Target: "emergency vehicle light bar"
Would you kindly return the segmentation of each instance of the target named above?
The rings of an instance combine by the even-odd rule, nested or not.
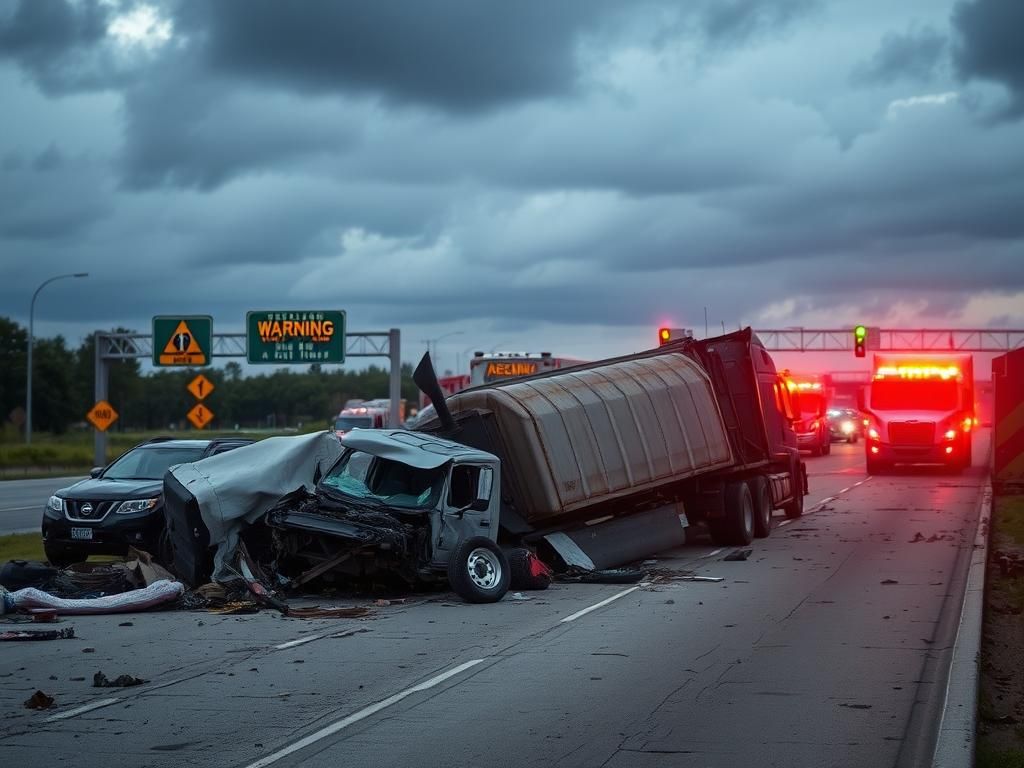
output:
[[[943,367],[922,365],[902,365],[898,366],[881,366],[875,371],[874,378],[879,379],[891,376],[902,378],[924,379],[929,378],[939,378],[943,380],[954,378],[960,375],[960,369],[955,366],[947,366]]]

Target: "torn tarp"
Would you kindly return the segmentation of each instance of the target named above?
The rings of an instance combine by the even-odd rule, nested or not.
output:
[[[202,521],[208,530],[210,545],[218,547],[214,559],[213,580],[218,581],[230,580],[236,576],[230,569],[239,540],[239,531],[258,520],[285,496],[303,489],[312,493],[318,480],[340,457],[343,447],[332,431],[305,435],[273,437],[192,463],[178,465],[168,472],[196,501]]]

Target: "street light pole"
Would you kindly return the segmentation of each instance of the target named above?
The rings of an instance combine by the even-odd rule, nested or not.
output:
[[[57,280],[67,278],[81,278],[88,277],[88,273],[70,273],[55,276],[48,279],[38,286],[33,295],[30,304],[30,316],[28,340],[27,365],[27,378],[25,436],[25,444],[31,444],[32,426],[32,387],[34,332],[34,306],[37,296],[45,286]]]

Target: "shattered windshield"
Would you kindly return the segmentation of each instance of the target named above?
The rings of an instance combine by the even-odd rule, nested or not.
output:
[[[321,481],[321,488],[335,491],[354,498],[381,502],[393,506],[408,508],[434,507],[443,491],[446,474],[445,466],[432,469],[420,469],[395,461],[374,456],[363,451],[349,450]]]

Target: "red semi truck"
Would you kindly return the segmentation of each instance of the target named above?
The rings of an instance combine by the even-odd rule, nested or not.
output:
[[[864,390],[862,408],[868,419],[866,438],[866,462],[868,472],[877,472],[891,465],[920,463],[943,464],[957,471],[972,465],[972,432],[975,424],[973,358],[966,354],[926,355],[875,354],[871,383]]]

